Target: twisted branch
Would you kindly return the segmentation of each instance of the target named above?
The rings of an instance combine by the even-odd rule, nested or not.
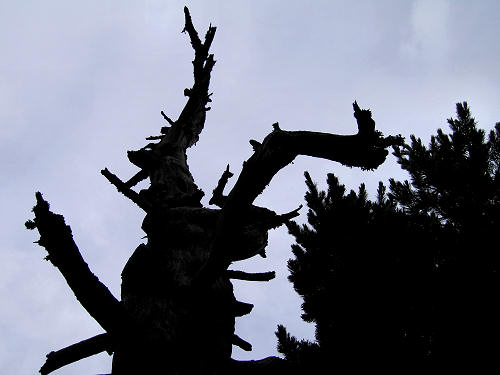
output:
[[[261,194],[277,172],[293,161],[297,155],[306,155],[335,161],[347,166],[365,169],[374,169],[384,162],[388,152],[386,148],[392,145],[402,143],[402,136],[384,138],[381,133],[375,130],[375,122],[372,118],[370,110],[361,110],[355,101],[353,105],[354,115],[358,124],[358,133],[354,135],[342,135],[305,131],[283,131],[276,122],[273,126],[273,130],[255,150],[252,156],[246,161],[235,185],[225,200],[217,225],[216,235],[212,245],[212,250],[209,260],[200,272],[196,281],[198,285],[211,285],[216,278],[229,267],[232,257],[231,253],[237,248],[237,238],[235,234],[241,226],[247,211],[259,194]]]

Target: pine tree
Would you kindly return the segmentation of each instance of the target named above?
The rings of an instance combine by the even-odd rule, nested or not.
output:
[[[411,182],[390,180],[390,194],[380,182],[375,202],[368,200],[364,185],[349,194],[332,173],[327,176],[328,192],[320,191],[306,172],[308,225],[288,224],[289,232],[297,239],[292,248],[295,258],[289,261],[290,280],[303,300],[303,320],[316,324],[316,342],[301,341],[290,335],[282,325],[278,329],[278,350],[288,359],[305,368],[318,363],[340,371],[367,368],[407,370],[428,369],[465,363],[484,363],[493,361],[498,344],[494,344],[498,333],[496,298],[498,294],[498,249],[489,244],[498,225],[499,138],[500,123],[491,131],[487,142],[482,130],[477,129],[466,102],[457,105],[457,119],[448,119],[452,133],[448,135],[439,130],[427,149],[419,138],[411,137],[411,142],[393,150],[402,167],[410,174]]]

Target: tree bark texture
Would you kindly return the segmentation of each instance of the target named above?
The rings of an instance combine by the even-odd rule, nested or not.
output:
[[[219,208],[206,208],[200,203],[203,193],[196,185],[187,163],[186,150],[196,143],[204,126],[210,100],[209,86],[211,73],[215,60],[209,50],[217,28],[210,26],[202,42],[194,27],[189,12],[185,7],[185,28],[194,50],[194,85],[183,92],[189,99],[176,121],[161,112],[168,125],[161,129],[161,135],[147,138],[153,141],[140,150],[127,152],[130,161],[140,170],[125,182],[105,168],[101,172],[122,194],[146,212],[142,227],[148,240],[136,248],[122,272],[121,300],[116,299],[91,271],[83,259],[62,216],[52,212],[40,193],[36,193],[35,219],[26,223],[29,229],[37,228],[40,234],[39,244],[48,252],[48,258],[59,270],[82,305],[107,333],[49,354],[41,373],[46,374],[66,364],[102,351],[114,352],[112,373],[116,375],[131,374],[175,374],[278,373],[287,368],[285,361],[272,357],[257,361],[235,361],[231,359],[232,344],[251,351],[251,345],[234,333],[235,318],[249,313],[254,305],[235,300],[231,278],[250,281],[268,281],[274,278],[274,272],[252,274],[228,269],[232,262],[259,255],[264,256],[270,229],[278,227],[297,215],[299,209],[280,215],[268,209],[252,205],[255,199],[271,181],[274,175],[300,155],[318,157],[365,169],[376,169],[386,158],[388,147],[402,141],[399,137],[384,137],[376,129],[370,111],[361,109],[354,102],[354,114],[358,123],[358,134],[345,136],[314,132],[282,130],[277,123],[262,142],[250,140],[255,152],[246,162],[234,186],[226,197],[222,191],[232,174],[227,167],[214,190],[210,203]],[[151,180],[148,188],[137,192],[132,188],[143,179]]]

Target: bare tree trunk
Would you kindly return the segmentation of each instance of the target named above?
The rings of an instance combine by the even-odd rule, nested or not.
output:
[[[228,165],[214,191],[210,203],[217,205],[217,209],[202,207],[200,200],[204,193],[196,186],[186,160],[186,149],[196,143],[203,128],[210,98],[209,85],[211,72],[215,62],[209,51],[216,29],[210,26],[202,42],[193,26],[189,12],[185,7],[185,28],[195,52],[193,87],[184,91],[189,100],[176,121],[161,113],[169,125],[161,129],[161,136],[147,138],[156,141],[137,151],[128,151],[128,159],[141,170],[125,183],[107,169],[100,171],[120,192],[146,212],[142,227],[147,236],[147,242],[139,245],[127,263],[122,273],[121,301],[117,300],[92,273],[83,259],[62,216],[52,213],[39,192],[36,196],[35,219],[26,223],[28,228],[37,228],[41,236],[39,244],[47,250],[49,259],[60,271],[82,305],[107,333],[49,354],[41,373],[46,374],[66,364],[105,350],[114,352],[112,373],[116,375],[131,374],[176,374],[273,373],[287,367],[285,361],[275,358],[244,362],[231,360],[232,344],[250,351],[252,346],[234,333],[235,318],[249,313],[253,306],[236,300],[230,278],[252,281],[267,281],[275,277],[273,272],[253,274],[228,269],[231,262],[264,254],[268,230],[279,226],[298,215],[298,209],[281,215],[265,208],[254,206],[253,202],[280,169],[291,163],[298,154],[328,159],[347,165],[370,169],[376,168],[384,161],[387,154],[386,148],[401,141],[399,137],[383,137],[376,129],[369,110],[361,110],[354,102],[354,113],[358,123],[358,134],[345,136],[303,131],[283,131],[276,122],[273,130],[261,143],[253,140],[254,154],[246,161],[235,185],[227,196],[223,195],[224,186],[232,175]],[[147,177],[151,185],[138,193],[131,188]]]

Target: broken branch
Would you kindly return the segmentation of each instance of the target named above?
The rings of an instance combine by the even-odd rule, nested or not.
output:
[[[137,174],[130,180],[126,184],[122,181],[115,175],[106,168],[101,170],[101,174],[112,184],[116,187],[118,191],[131,200],[138,206],[147,212],[151,209],[150,204],[140,197],[138,193],[129,188],[129,185],[133,183],[140,178],[143,179],[147,172],[142,172],[142,171]]]
[[[253,304],[246,303],[238,301],[235,301],[233,305],[233,312],[234,316],[240,317],[249,314],[252,310],[254,306]]]
[[[276,276],[274,271],[262,273],[249,273],[241,271],[231,270],[226,270],[225,272],[226,276],[232,279],[235,279],[249,281],[269,281],[275,278],[275,276]]]
[[[136,185],[140,182],[149,177],[149,174],[147,170],[142,169],[132,177],[126,182],[125,183],[125,187],[130,188]]]
[[[165,111],[161,111],[161,114],[166,121],[172,126],[175,125],[175,122],[168,117],[164,112]]]
[[[111,355],[113,351],[111,339],[109,334],[104,333],[79,342],[59,350],[50,352],[46,357],[46,361],[40,370],[41,375],[46,375],[62,367],[88,357],[105,351]]]
[[[237,346],[246,351],[251,351],[252,349],[252,345],[235,334],[234,333],[232,343]]]
[[[213,194],[209,202],[209,204],[213,204],[218,206],[222,208],[226,197],[223,195],[223,191],[228,181],[233,175],[234,174],[229,171],[229,165],[227,165],[227,166],[221,177],[218,182],[217,187],[213,190]]]
[[[94,319],[108,332],[119,332],[129,321],[120,303],[91,271],[81,255],[73,239],[71,229],[66,223],[63,216],[50,211],[48,202],[43,199],[41,193],[37,192],[36,197],[37,202],[33,209],[35,217],[30,226],[36,227],[40,235],[38,244],[46,249],[48,253],[47,259],[59,270],[76,297],[81,304]]]

